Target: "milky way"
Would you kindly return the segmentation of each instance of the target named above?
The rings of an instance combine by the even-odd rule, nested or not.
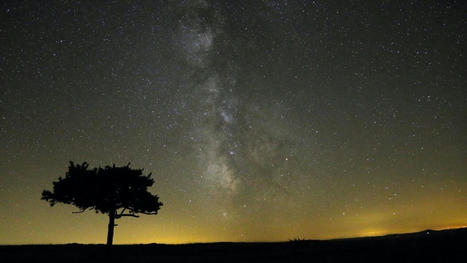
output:
[[[297,146],[300,143],[293,124],[285,122],[287,111],[280,101],[246,101],[237,95],[239,91],[235,68],[239,67],[234,60],[229,60],[219,56],[225,49],[232,48],[235,40],[223,28],[223,14],[212,8],[203,0],[186,3],[178,3],[177,10],[180,15],[175,41],[191,70],[191,76],[185,85],[193,89],[187,101],[182,104],[190,104],[193,110],[193,126],[189,133],[194,147],[192,156],[198,160],[198,174],[194,175],[198,183],[197,187],[205,191],[208,196],[207,202],[212,203],[214,199],[219,199],[219,213],[226,217],[247,207],[247,203],[275,201],[282,198],[290,198],[288,188],[293,182],[295,175],[302,172],[299,167],[290,168],[289,160],[295,159],[295,166],[299,158]],[[226,43],[218,44],[218,38],[222,38]],[[240,199],[246,199],[240,204],[234,204]]]

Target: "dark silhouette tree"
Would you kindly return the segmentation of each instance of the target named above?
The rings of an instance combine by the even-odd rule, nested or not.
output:
[[[88,163],[76,164],[70,162],[65,178],[59,177],[57,182],[53,182],[53,191],[43,190],[41,199],[48,201],[52,207],[57,203],[72,204],[81,210],[73,213],[81,213],[89,210],[93,210],[97,213],[107,214],[109,218],[107,241],[107,245],[112,245],[115,224],[115,220],[125,216],[134,217],[138,217],[138,213],[149,215],[155,215],[163,204],[159,201],[159,197],[147,191],[147,188],[153,185],[154,181],[151,177],[151,172],[147,175],[143,175],[143,169],[130,169],[130,164],[121,167],[111,166],[88,169]]]

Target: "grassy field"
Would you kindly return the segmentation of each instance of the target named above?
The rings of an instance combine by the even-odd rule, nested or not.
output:
[[[55,245],[12,245],[0,246],[0,262],[7,262],[467,262],[467,228],[437,231],[428,230],[416,233],[391,235],[387,236],[331,240],[303,240],[284,242],[262,243],[210,243],[175,245],[156,244],[134,245],[116,245],[110,248],[103,245],[87,245],[77,244]]]

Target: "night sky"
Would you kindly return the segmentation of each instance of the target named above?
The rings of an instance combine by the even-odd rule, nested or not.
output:
[[[91,167],[128,164],[152,173],[156,181],[151,191],[158,194],[164,205],[156,216],[120,219],[115,230],[115,243],[174,243],[228,241],[274,241],[304,238],[312,239],[361,236],[467,226],[467,154],[466,1],[191,1],[2,1],[0,5],[0,204],[0,244],[49,243],[105,243],[108,217],[99,213],[72,214],[77,208],[67,205],[50,206],[40,199],[42,190],[52,188],[52,181],[65,174],[69,161],[89,162]]]

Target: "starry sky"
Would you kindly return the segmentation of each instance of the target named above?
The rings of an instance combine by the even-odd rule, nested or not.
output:
[[[71,214],[78,209],[65,205],[51,207],[39,198],[43,189],[52,189],[52,181],[65,174],[69,161],[89,162],[91,167],[128,163],[153,173],[156,183],[151,191],[158,194],[164,205],[156,216],[119,219],[115,232],[114,243],[171,243],[233,241],[277,241],[298,238],[338,238],[467,226],[467,160],[466,1],[233,1],[3,1],[0,5],[0,204],[0,244],[51,243],[105,243],[108,217],[99,213]]]

